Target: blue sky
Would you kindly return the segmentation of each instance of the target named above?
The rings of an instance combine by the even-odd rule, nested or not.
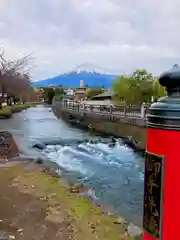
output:
[[[31,74],[33,79],[39,80],[57,75],[60,73],[73,69],[78,65],[85,62],[89,62],[110,70],[116,73],[128,73],[139,67],[144,68],[156,74],[158,74],[170,67],[175,63],[180,63],[180,1],[178,0],[119,0],[0,0],[0,44],[5,48],[7,57],[13,59],[29,53],[33,53],[36,65]]]

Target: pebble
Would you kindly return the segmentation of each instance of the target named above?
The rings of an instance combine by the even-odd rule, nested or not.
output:
[[[6,240],[10,237],[9,236],[6,232],[0,231],[0,239],[5,240]]]
[[[127,223],[123,218],[119,217],[118,217],[116,221],[113,223],[118,224],[127,224]]]
[[[16,237],[12,235],[9,235],[9,239],[14,240],[12,239],[16,239]]]
[[[45,195],[44,197],[40,197],[40,200],[47,200],[48,199]]]
[[[23,229],[18,229],[17,232],[19,232],[20,235],[23,235],[24,234]]]
[[[111,212],[108,212],[107,214],[108,216],[112,216],[115,215]]]
[[[128,227],[128,233],[129,235],[134,237],[137,236],[141,235],[142,233],[142,229],[136,226],[132,223],[130,223]]]

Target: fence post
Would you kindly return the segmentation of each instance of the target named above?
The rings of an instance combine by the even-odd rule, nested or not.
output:
[[[110,105],[109,109],[109,113],[112,114],[112,106]]]
[[[142,103],[141,106],[141,118],[143,118],[144,120],[145,115],[145,111],[146,111],[145,107],[145,103]]]
[[[124,117],[126,117],[126,113],[127,111],[126,106],[124,106]]]

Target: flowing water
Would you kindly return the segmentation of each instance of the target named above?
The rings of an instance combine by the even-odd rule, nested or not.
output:
[[[88,135],[90,134],[81,130],[72,128],[61,120],[56,118],[50,108],[42,106],[38,106],[13,115],[13,119],[0,120],[0,131],[7,130],[12,132],[19,146],[22,153],[31,156],[44,156],[50,161],[55,162],[59,168],[65,170],[67,179],[70,181],[83,183],[87,187],[92,190],[92,195],[99,201],[112,211],[114,211],[128,220],[138,225],[141,225],[142,207],[143,196],[144,164],[143,159],[129,148],[123,145],[123,144],[119,138],[114,148],[108,144],[109,139],[99,138],[101,142],[95,143],[89,141],[98,137]],[[44,150],[36,150],[31,147],[36,142],[50,142]]]

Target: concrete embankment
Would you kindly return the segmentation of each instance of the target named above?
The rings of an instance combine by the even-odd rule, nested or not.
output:
[[[99,114],[96,113],[90,114],[85,113],[81,112],[74,112],[67,109],[63,109],[60,104],[54,102],[53,106],[53,110],[55,115],[60,118],[64,119],[64,120],[72,125],[85,129],[94,133],[98,133],[98,134],[111,136],[123,138],[125,143],[136,150],[141,151],[139,152],[144,152],[146,143],[146,128],[144,123],[142,119],[130,118],[124,118],[122,115],[122,118],[113,118],[107,115]]]

